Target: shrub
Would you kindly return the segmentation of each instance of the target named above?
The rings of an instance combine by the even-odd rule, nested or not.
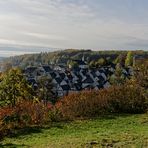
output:
[[[106,112],[107,102],[105,95],[106,95],[106,90],[101,90],[99,91],[83,91],[77,94],[71,94],[67,96],[64,97],[61,101],[56,104],[57,107],[61,112],[64,118],[84,117],[88,117],[97,116],[98,114],[102,114]],[[102,93],[102,97],[101,95]]]
[[[23,100],[18,103],[17,103],[15,107],[11,107],[7,106],[7,107],[0,108],[0,133],[4,133],[4,135],[15,128],[22,128],[27,126],[36,125],[41,125],[43,123],[47,122],[48,118],[48,110],[49,110],[45,105],[44,107],[43,103]],[[0,136],[2,136],[1,134]]]
[[[113,86],[107,89],[97,90],[99,91],[85,91],[75,94],[70,94],[57,103],[56,106],[61,112],[63,117],[66,118],[71,118],[69,119],[80,117],[93,117],[101,115],[107,113],[141,113],[146,112],[146,111],[148,107],[147,97],[146,97],[144,89],[130,81],[131,82],[128,82],[123,85],[117,86]]]
[[[127,84],[125,84],[121,86],[114,86],[108,89],[108,100],[109,108],[107,108],[113,112],[120,113],[144,113],[148,107],[147,101],[147,97],[145,96],[145,92],[142,88],[137,85],[129,84],[125,83]]]
[[[48,117],[50,122],[58,122],[62,120],[63,119],[61,114],[60,110],[55,107],[54,107],[48,111]]]

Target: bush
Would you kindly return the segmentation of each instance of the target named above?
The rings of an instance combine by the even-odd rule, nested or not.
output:
[[[56,104],[56,106],[61,112],[61,113],[64,118],[69,118],[71,119],[79,117],[93,117],[108,113],[141,113],[146,112],[146,111],[148,107],[147,97],[145,95],[145,91],[139,86],[133,83],[129,82],[126,83],[126,84],[118,86],[113,86],[107,89],[104,89],[96,91],[85,91],[75,94],[71,94],[67,96],[66,96],[60,101]]]
[[[15,107],[9,107],[9,106],[1,108],[0,111],[0,133],[3,133],[3,135],[7,134],[10,131],[16,128],[22,128],[27,126],[36,125],[41,125],[43,123],[47,122],[48,118],[48,107],[44,106],[43,103],[30,101],[23,100],[25,101],[19,101],[21,102],[17,103]],[[1,134],[0,136],[2,136]]]
[[[106,90],[102,90],[98,91],[83,91],[77,94],[71,94],[67,96],[64,97],[61,101],[56,104],[57,107],[61,112],[64,118],[68,118],[83,117],[93,117],[99,115],[97,114],[102,114],[106,112],[107,106],[108,105],[107,102],[105,95],[106,95]]]
[[[48,117],[50,122],[58,122],[62,120],[63,119],[61,114],[60,110],[55,107],[54,107],[48,111]]]
[[[147,111],[148,105],[147,98],[145,94],[145,90],[139,86],[135,84],[131,83],[126,83],[126,84],[119,86],[114,86],[108,89],[108,100],[109,108],[107,108],[113,112],[120,113],[143,113]]]

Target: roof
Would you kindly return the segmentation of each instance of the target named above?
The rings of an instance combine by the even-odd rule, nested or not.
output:
[[[88,75],[87,74],[86,79],[81,83],[94,83],[93,79]]]
[[[79,83],[75,83],[74,85],[76,89],[80,91],[82,89],[81,85],[83,84]]]
[[[60,78],[63,79],[64,79],[66,75],[63,73],[59,73]]]
[[[103,86],[100,82],[99,85],[96,86],[100,89],[104,88],[103,87]]]
[[[80,60],[72,60],[78,63],[80,65],[87,65],[84,61]]]
[[[98,78],[100,82],[104,81],[104,79],[102,75],[99,75]]]
[[[148,59],[148,54],[144,54],[146,55],[135,55],[134,58],[137,59]]]
[[[94,87],[90,84],[89,84],[84,87],[82,88],[85,89],[93,89]]]
[[[62,85],[61,88],[65,91],[66,91],[70,90],[70,86],[68,85]]]
[[[27,80],[29,84],[36,84],[36,82],[34,78],[29,79]]]
[[[94,78],[97,77],[96,73],[94,72],[96,71],[92,71],[90,72]]]
[[[84,70],[80,72],[84,75],[86,74],[86,71]]]
[[[43,66],[43,69],[47,72],[49,72],[53,70],[49,67],[51,66]]]
[[[62,81],[63,80],[59,77],[54,79],[58,82],[56,83],[60,84]]]
[[[51,72],[50,74],[52,78],[55,78],[56,77],[56,73],[55,72]]]
[[[38,67],[30,66],[32,67],[27,67],[25,70],[26,73],[30,73],[34,72],[37,68]]]

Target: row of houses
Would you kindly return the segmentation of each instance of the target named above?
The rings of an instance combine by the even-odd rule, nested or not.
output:
[[[78,63],[78,67],[74,68],[70,68],[63,65],[55,65],[57,66],[49,65],[41,65],[37,67],[31,66],[27,67],[24,71],[25,76],[26,76],[28,81],[35,87],[37,87],[37,79],[43,76],[47,76],[52,79],[53,89],[52,91],[58,96],[63,96],[69,94],[69,93],[78,92],[82,90],[95,89],[107,88],[108,87],[112,84],[109,83],[109,78],[112,74],[113,76],[115,71],[115,66],[116,65],[112,64],[108,66],[102,67],[95,69],[90,69],[86,62],[82,60],[76,60],[74,61]],[[130,69],[124,69],[123,67],[123,75],[127,77],[130,75],[131,75],[131,73]]]

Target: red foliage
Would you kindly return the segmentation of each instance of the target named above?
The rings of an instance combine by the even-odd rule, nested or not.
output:
[[[83,91],[79,93],[71,94],[67,96],[66,96],[57,103],[56,106],[61,112],[64,118],[68,118],[87,117],[93,117],[101,115],[105,113],[114,113],[112,112],[119,113],[141,113],[145,112],[148,107],[148,103],[146,100],[146,96],[144,96],[144,92],[142,88],[135,84],[131,84],[127,83],[121,86],[113,86],[107,89],[104,89],[96,91]]]
[[[51,110],[51,105],[48,104],[48,107],[43,105],[43,103],[37,102],[39,103],[32,102],[34,101],[28,101],[24,100],[17,103],[15,107],[11,107],[7,106],[8,107],[2,107],[0,110],[0,133],[4,133],[4,135],[6,131],[11,130],[15,128],[22,128],[26,126],[35,125],[39,125],[46,122],[48,119],[48,115],[49,107]]]

